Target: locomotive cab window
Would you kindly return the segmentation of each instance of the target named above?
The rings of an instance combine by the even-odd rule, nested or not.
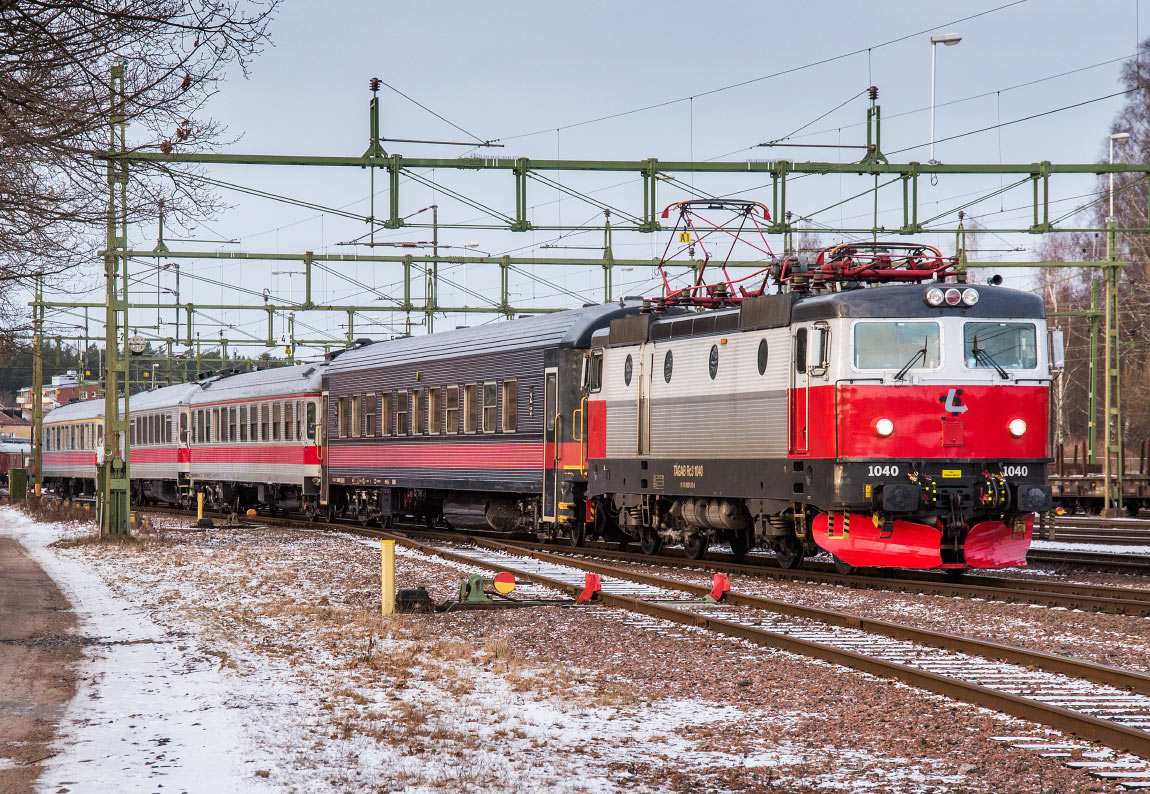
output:
[[[806,328],[800,328],[795,332],[794,343],[794,359],[795,371],[800,374],[806,373],[807,369],[807,362],[808,332]]]
[[[857,322],[854,327],[854,342],[853,361],[856,369],[865,370],[884,369],[903,372],[921,369],[937,369],[941,364],[939,324],[934,322],[883,322]]]
[[[967,368],[1009,369],[1034,369],[1037,365],[1037,346],[1035,325],[1028,323],[993,322],[967,322],[964,327],[964,361]]]

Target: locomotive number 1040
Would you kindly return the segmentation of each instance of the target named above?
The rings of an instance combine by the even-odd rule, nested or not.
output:
[[[892,464],[868,465],[868,476],[877,477],[897,477],[900,472],[899,466]]]

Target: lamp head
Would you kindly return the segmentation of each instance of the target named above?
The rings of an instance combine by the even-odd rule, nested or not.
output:
[[[946,33],[930,37],[932,45],[941,43],[947,46],[953,46],[959,43],[962,39],[961,34],[955,33]]]

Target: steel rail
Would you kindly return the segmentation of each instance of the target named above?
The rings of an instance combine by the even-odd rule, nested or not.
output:
[[[603,604],[706,630],[901,681],[915,687],[1056,728],[1111,747],[1150,758],[1150,733],[1018,695],[898,663],[882,660],[837,647],[723,619],[694,613],[660,602],[600,591],[597,596]],[[818,612],[841,622],[833,624],[883,634],[892,629],[901,633],[888,635],[974,655],[986,655],[973,649],[981,648],[996,655],[989,657],[1072,675],[1098,683],[1131,688],[1144,694],[1150,690],[1150,676],[1016,648],[930,632],[847,615],[727,593],[731,603],[783,612],[788,615],[819,620]],[[482,539],[460,536],[461,540],[493,550],[607,575],[648,585],[700,595],[708,589],[652,575],[643,575]],[[387,538],[424,553],[466,564],[511,571],[523,578],[574,595],[580,591],[580,587],[536,573],[512,568],[418,541],[403,534],[358,528],[356,533]],[[939,644],[956,640],[956,645]]]

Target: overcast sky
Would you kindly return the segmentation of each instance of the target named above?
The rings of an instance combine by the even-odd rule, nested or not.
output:
[[[931,33],[958,32],[964,40],[937,52],[937,139],[951,136],[1118,92],[1119,59],[1133,55],[1142,30],[1137,0],[1087,3],[1057,0],[966,2],[650,3],[589,0],[578,3],[454,3],[305,2],[286,0],[272,28],[274,45],[255,61],[248,80],[235,74],[222,84],[210,112],[240,138],[228,152],[358,155],[367,147],[368,78],[380,78],[451,122],[451,126],[389,89],[382,90],[384,136],[399,138],[500,141],[505,148],[475,150],[486,156],[600,159],[858,159],[857,149],[755,149],[752,145],[803,129],[792,141],[829,144],[865,143],[865,87],[875,84],[884,115],[882,147],[894,161],[928,160]],[[195,229],[169,229],[169,236],[238,243],[172,243],[173,248],[275,252],[369,253],[369,248],[337,245],[365,234],[366,223],[225,191],[235,210]],[[1110,121],[1123,100],[1114,98],[938,144],[935,157],[944,162],[1091,162],[1102,158]],[[213,177],[364,215],[368,214],[368,174],[360,170],[220,166],[207,171]],[[302,299],[302,277],[271,274],[298,264],[202,261],[182,263],[181,301],[258,303],[265,287],[278,299]],[[602,272],[537,266],[513,277],[513,300],[517,306],[558,306],[602,299]],[[602,250],[537,248],[559,236],[551,231],[519,233],[441,229],[441,242],[499,254],[598,257]],[[531,182],[527,192],[534,224],[571,226],[602,221],[597,208]],[[440,170],[434,181],[512,214],[515,198],[510,175]],[[787,208],[802,214],[831,205],[870,186],[856,177],[817,176],[793,184]],[[998,187],[1001,180],[951,176],[920,184],[923,219]],[[440,304],[483,305],[462,287],[493,299],[497,294],[495,267],[443,267]],[[641,183],[629,174],[563,178],[564,183],[625,211],[641,211]],[[480,212],[408,180],[399,191],[402,215],[438,202],[442,223],[489,222]],[[1029,186],[968,208],[986,226],[1015,227],[1029,225]],[[695,176],[695,187],[771,203],[766,178]],[[370,303],[376,294],[332,275],[316,274],[315,301]],[[980,240],[981,258],[1029,259],[1037,237],[1003,234]],[[342,272],[382,293],[400,296],[398,265],[346,266]],[[668,234],[616,234],[613,248],[618,257],[649,258],[663,250]],[[817,215],[826,225],[870,226],[869,196]],[[1061,177],[1050,185],[1060,213],[1094,188],[1094,178]],[[616,273],[616,295],[658,291],[651,267]],[[388,152],[412,156],[458,157],[466,148],[388,143]],[[896,185],[879,195],[880,222],[894,228],[901,223],[901,193]],[[301,324],[338,337],[346,316],[300,316],[297,335],[317,336]],[[267,320],[249,313],[218,317],[234,326],[228,336],[263,335]],[[357,318],[362,335],[387,336],[403,325],[402,315]],[[376,240],[429,240],[429,229],[377,232]],[[602,232],[566,235],[558,245],[602,246]],[[437,329],[490,321],[490,315],[440,317]],[[137,227],[132,245],[151,249],[157,230]],[[376,214],[387,212],[386,181],[377,180]],[[952,253],[952,236],[918,237]],[[660,207],[687,196],[661,186]],[[154,274],[141,281],[141,299],[156,289]],[[661,107],[589,123],[583,122],[662,103]],[[200,334],[212,338],[219,330],[204,319]],[[767,79],[758,78],[820,61],[826,62]],[[171,334],[171,313],[161,319],[163,337]],[[1012,272],[1008,282],[1024,287],[1025,276]],[[160,285],[175,286],[170,270]],[[156,317],[133,317],[154,327]]]

